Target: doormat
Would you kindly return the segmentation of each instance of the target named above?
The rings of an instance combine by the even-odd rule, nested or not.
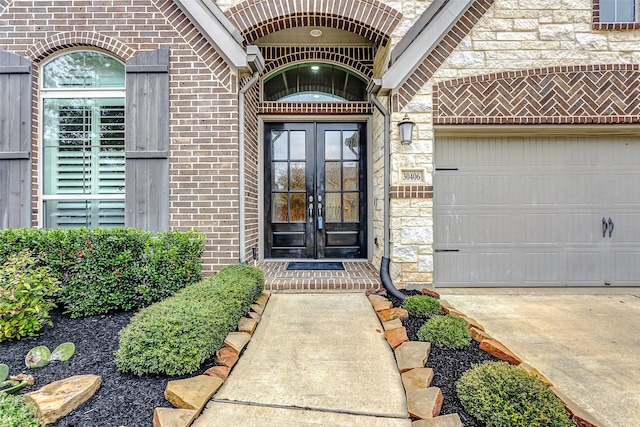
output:
[[[289,262],[286,270],[344,270],[343,262]]]

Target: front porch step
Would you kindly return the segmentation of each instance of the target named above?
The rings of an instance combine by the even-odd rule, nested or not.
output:
[[[368,262],[343,262],[345,269],[340,271],[330,270],[286,270],[288,262],[272,261],[263,261],[257,265],[265,272],[265,289],[274,290],[364,290],[371,288],[379,288],[381,284],[378,270]]]

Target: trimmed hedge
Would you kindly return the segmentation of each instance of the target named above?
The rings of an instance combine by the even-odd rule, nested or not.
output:
[[[143,309],[132,318],[130,324],[120,331],[119,348],[116,353],[115,362],[121,372],[130,372],[137,375],[154,374],[181,375],[195,372],[205,360],[214,355],[221,346],[228,333],[235,330],[239,319],[248,312],[252,303],[257,299],[264,288],[264,276],[261,270],[247,265],[235,265],[226,267],[217,274],[201,282],[187,287],[178,292],[172,297]]]
[[[112,311],[137,309],[163,299],[188,285],[201,280],[201,256],[204,250],[204,235],[194,231],[183,232],[179,231],[161,232],[156,236],[151,232],[130,228],[84,229],[62,230],[38,229],[9,229],[0,231],[0,264],[9,257],[25,248],[39,254],[40,264],[49,268],[52,275],[60,281],[62,290],[56,295],[56,302],[74,317],[102,314]]]
[[[0,392],[0,425],[4,427],[39,427],[43,425],[35,416],[31,407],[32,406],[25,405],[22,397]]]
[[[407,296],[403,302],[402,307],[411,315],[421,317],[429,317],[436,314],[440,314],[442,312],[440,304],[438,300],[427,295],[417,295],[415,296]]]
[[[465,372],[456,384],[458,396],[463,406],[468,413],[481,421],[485,422],[487,427],[575,427],[575,423],[571,419],[562,402],[554,395],[552,391],[538,380],[534,375],[530,374],[523,369],[504,362],[486,362]]]
[[[466,347],[470,344],[471,337],[466,324],[463,320],[452,316],[442,316],[438,315],[433,317],[421,326],[418,332],[418,337],[420,341],[432,342],[442,347],[450,349],[461,349]]]

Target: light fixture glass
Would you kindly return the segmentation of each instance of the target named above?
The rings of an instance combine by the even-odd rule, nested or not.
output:
[[[313,72],[318,72],[320,68],[318,65],[313,65],[312,64],[311,69]]]
[[[398,124],[400,135],[400,142],[404,145],[408,145],[412,143],[412,138],[413,130],[415,123],[410,120],[407,113],[405,116]]]
[[[323,34],[321,30],[319,29],[313,29],[310,31],[310,35],[313,37],[319,37]]]

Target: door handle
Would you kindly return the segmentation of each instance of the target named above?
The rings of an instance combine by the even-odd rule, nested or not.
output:
[[[610,217],[609,218],[608,222],[609,230],[609,238],[611,238],[614,228],[614,223]]]
[[[318,203],[318,217],[322,217],[322,203]]]
[[[313,221],[312,216],[313,218],[313,203],[310,203],[308,208],[309,212],[309,222],[311,222]]]
[[[606,234],[608,226],[607,220],[603,217],[602,220],[602,236],[603,238],[606,237]]]

